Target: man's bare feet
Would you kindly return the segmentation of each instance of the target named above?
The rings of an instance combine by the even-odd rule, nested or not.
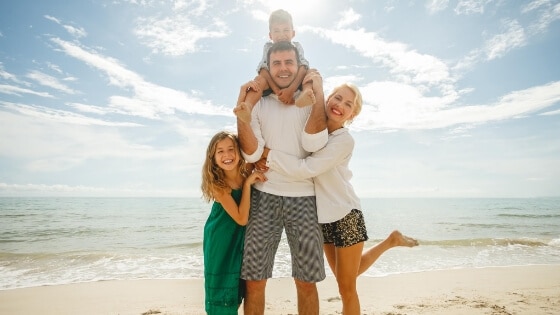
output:
[[[419,244],[417,240],[407,236],[403,235],[400,231],[396,230],[391,233],[389,237],[390,243],[393,246],[402,246],[411,247],[418,246]]]
[[[251,121],[251,113],[252,109],[250,105],[244,102],[240,102],[233,110],[234,114],[236,115],[238,119],[245,123],[250,123]]]
[[[301,107],[303,107],[311,105],[315,103],[316,99],[312,89],[304,89],[295,101],[296,106]]]

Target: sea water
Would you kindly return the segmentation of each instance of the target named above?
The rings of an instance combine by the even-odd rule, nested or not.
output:
[[[198,198],[0,198],[0,289],[119,279],[178,279],[203,277],[203,263],[202,244],[203,227],[211,206]],[[366,247],[374,245],[395,229],[419,240],[420,246],[413,248],[395,248],[387,251],[364,276],[382,276],[390,274],[473,267],[549,264],[560,264],[560,198],[502,199],[376,199],[362,199],[362,206],[370,239],[366,243]],[[291,277],[289,248],[284,237],[277,253],[273,277]]]

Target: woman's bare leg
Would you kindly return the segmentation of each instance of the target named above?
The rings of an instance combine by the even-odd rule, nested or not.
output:
[[[357,315],[361,314],[360,304],[357,289],[356,282],[362,254],[364,242],[359,243],[348,247],[338,247],[335,249],[336,255],[336,278],[343,305],[342,314],[349,315]]]
[[[399,230],[395,230],[384,240],[372,247],[363,252],[361,259],[359,268],[358,275],[360,275],[372,266],[375,261],[386,251],[391,248],[399,246],[412,247],[419,245],[417,240],[410,237],[403,235]]]

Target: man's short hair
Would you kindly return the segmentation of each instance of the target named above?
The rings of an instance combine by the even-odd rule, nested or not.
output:
[[[296,56],[296,59],[298,67],[301,63],[299,56],[299,54],[295,45],[290,42],[282,41],[274,43],[273,43],[269,50],[268,49],[267,59],[267,63],[270,69],[270,57],[273,52],[288,51],[293,50]]]

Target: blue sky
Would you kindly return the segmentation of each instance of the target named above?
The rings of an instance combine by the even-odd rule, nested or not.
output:
[[[560,196],[560,0],[511,1],[507,0],[349,1],[206,1],[122,0],[42,1],[21,0],[0,2],[0,196],[164,196],[199,197],[200,172],[208,140],[220,129],[236,130],[233,112],[239,86],[253,77],[268,34],[267,15],[280,7],[293,14],[297,40],[303,45],[308,61],[323,74],[326,92],[339,83],[349,81],[359,86],[365,99],[364,110],[350,127],[357,143],[351,164],[354,175],[353,182],[359,197],[524,197]]]

